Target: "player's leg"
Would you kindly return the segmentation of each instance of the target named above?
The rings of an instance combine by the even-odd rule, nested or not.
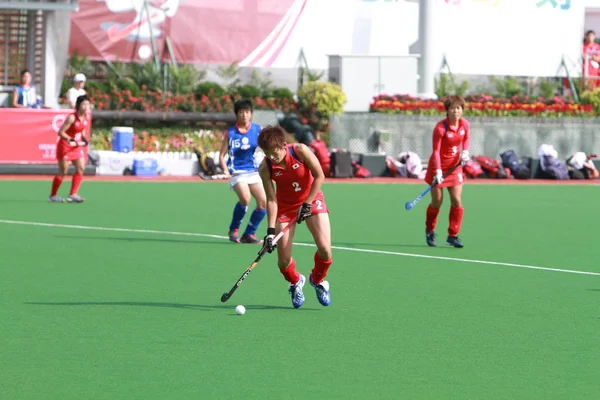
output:
[[[239,243],[239,229],[246,214],[251,197],[250,189],[247,183],[241,180],[241,176],[233,176],[230,184],[233,185],[233,189],[238,198],[238,202],[235,204],[229,229],[229,239],[233,242]]]
[[[277,244],[278,265],[279,269],[285,280],[289,282],[288,290],[291,295],[292,304],[294,308],[299,308],[304,302],[305,298],[302,289],[305,283],[305,277],[297,272],[296,267],[296,262],[292,256],[292,248],[294,233],[295,235],[296,224],[294,224],[281,238]],[[280,232],[289,222],[280,222],[278,221],[276,225],[276,232]]]
[[[436,240],[435,229],[437,222],[438,215],[443,202],[443,189],[439,187],[433,187],[430,192],[431,196],[431,202],[428,207],[426,211],[426,241],[429,246],[437,246]]]
[[[448,191],[450,195],[451,205],[449,215],[449,222],[447,243],[453,247],[462,248],[463,246],[458,237],[461,227],[464,211],[462,204],[462,193],[463,185],[459,184],[455,186],[448,187]]]
[[[256,201],[257,206],[251,214],[249,222],[241,239],[242,242],[247,243],[256,243],[260,245],[261,241],[257,239],[256,234],[258,227],[266,215],[266,195],[261,181],[258,183],[249,184],[249,189],[252,196]]]
[[[68,171],[69,161],[60,159],[62,160],[58,160],[58,174],[54,176],[52,184],[51,193],[49,197],[49,202],[55,202],[62,203],[65,201],[58,195],[58,191],[64,179],[64,178]]]
[[[327,274],[328,270],[332,263],[331,240],[331,233],[329,213],[320,213],[313,215],[306,220],[306,224],[314,239],[317,249],[314,255],[314,266],[309,277],[309,281],[316,291],[318,301],[324,306],[330,305],[329,282],[324,280]]]
[[[77,203],[83,202],[85,199],[78,195],[78,190],[83,179],[83,175],[85,167],[84,158],[80,158],[72,161],[75,168],[74,174],[72,178],[72,183],[71,187],[70,194],[67,199],[67,201]]]

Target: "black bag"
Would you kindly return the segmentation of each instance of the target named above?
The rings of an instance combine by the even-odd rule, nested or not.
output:
[[[216,164],[214,160],[208,153],[206,149],[200,148],[195,148],[194,151],[198,159],[199,167],[199,174],[201,177],[208,176],[212,176],[217,174],[218,172]]]
[[[512,150],[508,150],[500,154],[501,159],[503,167],[508,168],[513,176],[517,179],[529,179],[531,176],[530,169],[526,163],[522,161],[516,153]]]
[[[353,177],[353,170],[351,153],[346,150],[336,149],[331,154],[331,176],[337,178],[348,178]]]
[[[573,168],[569,170],[569,177],[570,179],[579,180],[587,179],[587,177],[583,170]]]

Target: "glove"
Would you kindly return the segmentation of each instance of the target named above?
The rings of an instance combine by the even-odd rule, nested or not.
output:
[[[312,215],[312,204],[304,202],[298,210],[297,219],[297,223],[299,224],[303,221],[305,220]]]
[[[437,169],[433,181],[435,185],[438,185],[442,183],[443,181],[443,174],[441,169]]]
[[[69,139],[68,142],[72,147],[77,147],[78,145],[76,141],[72,139]]]
[[[87,145],[88,147],[89,143],[88,140],[84,137],[82,137],[82,141],[86,147]]]
[[[463,150],[461,153],[461,165],[465,165],[469,160],[470,162],[470,157],[469,152],[468,150]]]
[[[277,243],[273,243],[273,241],[275,237],[275,228],[268,228],[267,231],[267,235],[264,237],[263,242],[263,248],[266,252],[271,253],[276,249],[277,245]]]

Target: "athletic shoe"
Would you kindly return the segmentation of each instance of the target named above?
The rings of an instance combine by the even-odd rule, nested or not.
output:
[[[50,196],[48,199],[49,202],[56,203],[63,203],[66,201],[57,195],[54,196]]]
[[[433,232],[427,232],[426,230],[426,240],[427,244],[431,247],[433,247],[437,246],[436,238],[436,234]]]
[[[294,285],[289,283],[289,288],[288,290],[291,295],[292,303],[294,308],[298,308],[302,306],[304,302],[305,298],[302,289],[305,283],[305,278],[302,274],[298,274],[300,275],[300,279],[298,283]]]
[[[240,241],[243,243],[258,244],[262,244],[262,240],[257,239],[257,237],[253,234],[245,234],[241,237]]]
[[[464,246],[457,236],[448,236],[447,240],[447,244],[456,248],[463,248]]]
[[[240,243],[239,234],[239,229],[232,229],[234,230],[229,231],[229,240],[235,243]]]
[[[85,199],[77,194],[73,194],[68,196],[67,201],[71,203],[81,203],[85,201]]]
[[[315,283],[312,279],[312,274],[310,274],[309,279],[310,284],[315,288],[316,292],[317,298],[320,304],[324,306],[329,306],[330,304],[329,284],[327,281],[323,281],[319,284]]]

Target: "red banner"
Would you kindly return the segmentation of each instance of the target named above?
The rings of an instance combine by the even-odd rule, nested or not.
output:
[[[146,2],[142,0],[79,0],[80,11],[72,14],[71,34],[69,50],[70,55],[76,51],[92,60],[118,60],[128,62],[152,61],[154,55],[153,38],[157,55],[161,61],[170,61],[170,56],[165,39],[169,38],[177,63],[203,64],[239,62],[243,65],[270,66],[278,57],[286,43],[290,32],[297,23],[308,0],[153,0]]]
[[[72,110],[28,109],[20,109],[0,108],[0,140],[2,144],[0,148],[0,164],[53,164],[57,162],[55,155],[58,138],[58,131]],[[86,146],[83,151],[87,163],[88,150]]]

